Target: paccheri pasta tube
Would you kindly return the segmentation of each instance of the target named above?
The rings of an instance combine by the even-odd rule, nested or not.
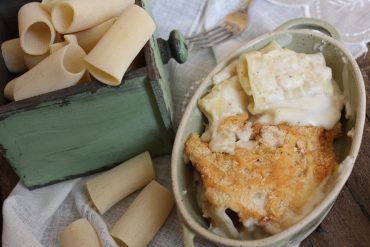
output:
[[[218,84],[224,81],[225,80],[229,79],[235,75],[236,75],[236,68],[238,63],[238,59],[234,59],[229,65],[213,76],[212,80],[214,85]]]
[[[33,68],[35,66],[51,54],[65,46],[71,43],[77,44],[77,40],[75,36],[73,35],[64,35],[64,41],[63,41],[56,43],[51,44],[49,48],[49,51],[42,55],[30,55],[26,53],[24,53],[24,62],[28,68],[29,69]]]
[[[27,68],[24,62],[23,55],[24,53],[22,49],[21,49],[19,37],[15,39],[13,39],[3,42],[1,45],[1,52],[4,59],[5,64],[8,70],[13,73],[19,73],[23,72],[27,70]]]
[[[41,6],[41,4],[37,2],[32,2],[22,6],[18,13],[18,24],[20,40],[20,44],[24,52],[31,55],[40,55],[45,54],[48,50],[50,45],[54,42],[55,38],[55,31],[53,26],[51,23],[49,15]]]
[[[72,223],[67,227],[64,230],[61,234],[60,237],[62,247],[100,247],[102,246],[99,238],[96,232],[89,222],[86,219],[82,218],[78,220],[77,220]]]
[[[172,193],[167,189],[155,181],[153,180],[150,184],[145,187],[130,206],[124,214],[114,225],[110,232],[113,237],[120,246],[133,246],[137,247],[146,246],[164,223],[170,212],[174,204],[174,199]]]
[[[116,86],[120,84],[124,74],[131,63],[154,32],[155,28],[155,24],[151,17],[141,8],[136,5],[132,5],[127,8],[91,51],[85,58],[88,71],[98,80],[106,84]],[[140,27],[135,24],[140,22]]]
[[[144,186],[154,179],[155,174],[151,158],[149,152],[144,152],[106,172],[92,179],[87,181],[86,185],[88,193],[94,205],[101,214],[105,213],[109,208],[128,195]]]
[[[86,30],[75,33],[73,34],[77,37],[78,43],[87,53],[90,52],[102,37],[104,35],[117,19],[116,17],[115,17],[98,25]]]
[[[82,48],[78,43],[76,36],[74,34],[70,34],[68,35],[64,35],[64,40],[65,38],[64,45],[68,45],[70,43],[77,44]],[[82,83],[80,84],[91,82],[91,80],[92,80],[88,71],[86,69],[85,72],[81,78],[78,83]],[[55,48],[53,52],[52,50],[52,46],[50,47],[50,51],[51,53],[55,52],[56,49]]]
[[[40,55],[30,55],[26,53],[24,53],[23,57],[25,65],[26,65],[28,69],[30,69],[37,65],[39,63],[44,59],[50,55],[49,50],[47,53]]]
[[[52,8],[54,7],[56,3],[63,1],[64,0],[43,0],[41,1],[41,5],[47,12],[51,13]]]
[[[9,100],[14,100],[14,86],[16,82],[16,79],[13,79],[13,80],[7,83],[4,89],[4,97],[8,99]]]
[[[134,0],[64,0],[66,1],[56,2],[51,11],[51,18],[54,26],[56,30],[60,33],[71,33],[81,31],[90,28],[111,18],[120,15],[124,9],[126,9],[130,5],[134,4]]]
[[[13,97],[15,101],[50,92],[75,85],[81,78],[85,72],[85,67],[82,60],[86,53],[84,52],[82,48],[74,44],[69,44],[46,58],[34,67],[16,79],[16,83],[14,85],[14,93]]]
[[[64,41],[62,42],[55,43],[50,46],[50,54],[51,54],[62,48],[66,46],[68,44]]]
[[[68,34],[70,35],[64,35],[64,41],[52,44],[50,47],[50,54],[51,54],[64,47],[69,44],[78,44],[76,36],[72,34]]]

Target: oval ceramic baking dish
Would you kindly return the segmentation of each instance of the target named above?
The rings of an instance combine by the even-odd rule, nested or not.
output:
[[[196,233],[212,242],[229,246],[295,246],[311,233],[321,222],[330,210],[334,202],[351,173],[360,146],[365,118],[365,90],[362,75],[355,60],[340,41],[337,31],[327,23],[316,19],[302,18],[287,22],[271,33],[264,35],[249,42],[235,52],[227,59],[219,64],[208,76],[199,87],[188,105],[178,129],[172,155],[172,171],[173,189],[179,212],[184,224],[184,236],[185,246],[193,246],[193,238]],[[204,119],[197,106],[197,102],[212,86],[211,78],[234,59],[245,52],[260,49],[273,40],[282,46],[301,53],[313,53],[322,52],[325,57],[327,64],[332,70],[334,78],[338,83],[346,98],[348,118],[341,118],[343,134],[334,144],[336,154],[340,162],[340,167],[338,173],[334,175],[324,199],[315,208],[296,224],[277,234],[258,240],[235,240],[222,237],[215,234],[208,230],[208,227],[196,202],[195,187],[193,181],[194,171],[193,167],[184,161],[184,145],[190,134],[195,132],[200,133],[204,130]],[[350,131],[351,137],[346,134]]]

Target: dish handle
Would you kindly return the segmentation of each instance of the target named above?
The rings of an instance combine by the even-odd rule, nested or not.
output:
[[[298,19],[293,19],[286,22],[281,25],[274,30],[279,31],[279,30],[298,29],[310,29],[322,32],[322,33],[326,34],[339,41],[341,41],[341,38],[339,32],[330,24],[322,20],[313,18],[296,18]]]
[[[193,247],[195,246],[194,241],[195,233],[190,230],[183,222],[182,224],[182,235],[183,239],[184,247]]]

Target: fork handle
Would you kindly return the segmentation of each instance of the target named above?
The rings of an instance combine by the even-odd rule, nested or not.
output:
[[[162,60],[164,64],[167,64],[170,59],[173,58],[179,63],[181,64],[186,62],[188,57],[188,48],[186,43],[185,38],[182,34],[182,33],[177,30],[172,30],[169,36],[168,40],[163,40],[165,39],[159,38],[157,40],[158,46],[161,56]]]

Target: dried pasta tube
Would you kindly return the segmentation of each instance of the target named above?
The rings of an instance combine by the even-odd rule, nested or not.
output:
[[[98,25],[86,30],[75,33],[73,34],[77,37],[78,43],[87,53],[91,51],[101,38],[104,35],[117,19],[116,17],[111,19],[110,19]]]
[[[55,43],[50,46],[50,54],[51,54],[62,48],[66,46],[67,45],[64,41],[62,42]]]
[[[50,54],[51,54],[62,48],[71,43],[78,45],[77,39],[75,35],[70,34],[68,35],[64,35],[64,41],[52,44],[50,47]]]
[[[75,36],[73,35],[64,35],[64,41],[63,41],[56,43],[51,44],[48,52],[42,55],[35,55],[37,56],[26,54],[28,53],[24,53],[24,61],[26,65],[28,68],[29,69],[33,68],[36,65],[51,54],[65,46],[71,43],[77,44],[77,40]]]
[[[71,43],[78,45],[76,44],[78,44],[76,36],[72,34],[67,34],[69,35],[64,35],[64,41],[52,44],[50,47],[50,54],[51,54],[62,48]],[[78,83],[86,83],[91,81],[91,78],[87,70],[86,70],[82,77],[81,78]]]
[[[27,67],[24,62],[23,55],[24,53],[20,45],[20,40],[21,39],[17,38],[16,39],[12,39],[4,42],[1,44],[1,50],[4,61],[7,68],[10,72],[15,73],[19,73],[23,72],[27,70]]]
[[[151,158],[149,153],[147,151],[125,162],[98,176],[87,181],[86,185],[88,193],[94,205],[101,215],[103,214],[112,206],[125,197],[138,189],[142,188],[154,179],[155,174]]]
[[[32,2],[22,6],[18,13],[18,24],[20,39],[20,44],[24,52],[31,55],[40,55],[45,54],[48,50],[50,45],[54,42],[55,38],[55,31],[53,26],[51,22],[49,14],[42,8],[40,3],[36,2]]]
[[[41,6],[49,13],[51,13],[52,8],[54,7],[56,3],[63,1],[64,0],[42,0],[41,2]]]
[[[28,69],[30,69],[37,65],[39,63],[44,59],[50,55],[50,53],[48,52],[42,55],[30,55],[26,53],[24,53],[23,57],[25,65],[26,65]]]
[[[56,30],[60,33],[71,33],[80,31],[88,29],[113,17],[118,16],[130,5],[134,4],[134,0],[64,0],[66,1],[56,2],[51,11],[51,18],[54,26]]]
[[[151,36],[156,28],[153,20],[143,9],[136,5],[132,5],[127,8],[91,51],[85,58],[88,71],[98,80],[106,84],[116,86],[120,84],[124,74],[131,63]],[[135,24],[140,22],[140,27]]]
[[[54,91],[75,85],[81,78],[85,72],[85,67],[83,62],[83,58],[86,54],[81,47],[75,44],[69,44],[49,56],[34,67],[16,79],[16,82],[14,86],[14,99],[15,101],[24,99],[38,95]]]
[[[4,89],[4,97],[8,99],[9,100],[14,100],[14,87],[16,80],[17,79],[13,79],[13,80],[7,83]]]
[[[82,218],[75,221],[65,228],[60,235],[61,246],[64,247],[101,247],[102,245],[98,236],[96,232],[90,223],[86,219]]]
[[[133,246],[138,247],[145,246],[149,243],[156,233],[164,223],[170,212],[174,204],[174,199],[172,193],[167,189],[155,181],[153,180],[150,184],[145,187],[140,193],[121,218],[118,220],[110,231],[112,236],[120,246]]]
[[[65,42],[71,43],[78,44],[77,37],[73,34],[67,34],[69,35],[64,35],[64,38]],[[81,45],[80,47],[82,48]]]

